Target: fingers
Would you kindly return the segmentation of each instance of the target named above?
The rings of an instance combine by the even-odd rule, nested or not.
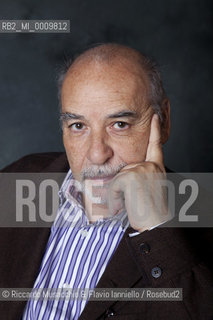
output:
[[[110,215],[113,216],[121,212],[122,210],[126,210],[130,224],[134,230],[147,230],[154,226],[158,225],[164,221],[168,221],[169,219],[167,204],[167,197],[165,191],[162,187],[164,183],[162,185],[163,177],[162,178],[163,173],[159,173],[158,177],[162,179],[156,179],[152,176],[146,173],[139,177],[135,178],[135,175],[130,172],[128,173],[124,171],[123,173],[118,175],[111,183],[108,192],[108,207]]]
[[[122,177],[120,174],[118,179],[116,176],[116,179],[111,183],[109,188],[108,191],[108,208],[111,215],[115,215],[116,214],[120,211],[125,208],[124,197],[124,182],[122,181]]]
[[[163,156],[161,140],[161,132],[159,118],[157,114],[154,114],[152,118],[151,123],[150,133],[149,140],[148,144],[146,157],[145,161],[148,161],[153,162],[159,165],[159,166],[162,170],[164,168],[163,161]]]

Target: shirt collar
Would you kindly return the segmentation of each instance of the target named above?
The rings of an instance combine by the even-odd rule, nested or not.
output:
[[[73,202],[77,205],[81,207],[82,207],[82,202],[81,187],[79,182],[74,179],[71,169],[70,168],[65,178],[59,191],[59,195],[60,201],[62,204],[64,200],[67,200]]]
[[[59,191],[60,204],[65,203],[63,202],[67,200],[71,202],[82,209],[84,213],[85,213],[82,201],[81,187],[79,182],[76,181],[73,176],[71,169],[70,168],[65,178]],[[109,221],[116,220],[121,223],[123,229],[125,230],[128,226],[129,225],[127,213],[124,209],[123,211],[116,215],[112,217],[108,218],[102,218],[96,221],[93,225],[96,225],[105,223]]]

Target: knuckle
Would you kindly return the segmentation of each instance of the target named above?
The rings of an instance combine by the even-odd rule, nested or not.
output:
[[[159,170],[159,169],[158,165],[154,162],[150,161],[151,162],[147,162],[146,166],[149,172],[154,173],[154,172],[158,172]]]

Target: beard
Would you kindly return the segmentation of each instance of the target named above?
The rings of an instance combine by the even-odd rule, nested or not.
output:
[[[108,193],[108,189],[111,181],[116,174],[120,172],[121,169],[127,165],[125,162],[122,162],[116,165],[108,164],[107,164],[99,166],[97,165],[93,165],[82,170],[81,175],[81,181],[84,192],[84,196],[91,200],[92,201],[94,205],[107,206]]]
[[[107,177],[115,176],[121,169],[127,165],[125,162],[123,162],[117,165],[107,164],[99,166],[98,165],[94,165],[84,169],[81,172],[81,180],[83,181],[87,179],[103,179]]]

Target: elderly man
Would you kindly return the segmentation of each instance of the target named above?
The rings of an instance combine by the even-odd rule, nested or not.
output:
[[[209,301],[210,293],[210,277],[208,269],[195,255],[179,229],[165,228],[156,228],[172,218],[167,208],[163,189],[157,189],[156,175],[163,180],[166,174],[163,158],[162,145],[168,140],[170,128],[170,106],[161,82],[160,75],[152,61],[133,49],[115,44],[103,44],[87,50],[75,59],[60,78],[61,119],[63,130],[63,138],[66,154],[49,154],[29,156],[6,168],[5,172],[18,171],[39,172],[68,171],[60,191],[61,202],[56,219],[51,229],[51,234],[45,230],[17,230],[14,236],[17,242],[12,256],[18,256],[21,251],[25,263],[22,267],[16,262],[16,270],[8,271],[5,263],[2,268],[6,278],[10,277],[10,286],[16,287],[53,288],[91,289],[96,288],[183,288],[183,301],[92,301],[77,299],[30,299],[26,305],[18,303],[13,305],[13,310],[2,309],[6,319],[103,319],[110,317],[117,319],[209,319],[213,316]],[[7,251],[11,243],[6,244]]]

